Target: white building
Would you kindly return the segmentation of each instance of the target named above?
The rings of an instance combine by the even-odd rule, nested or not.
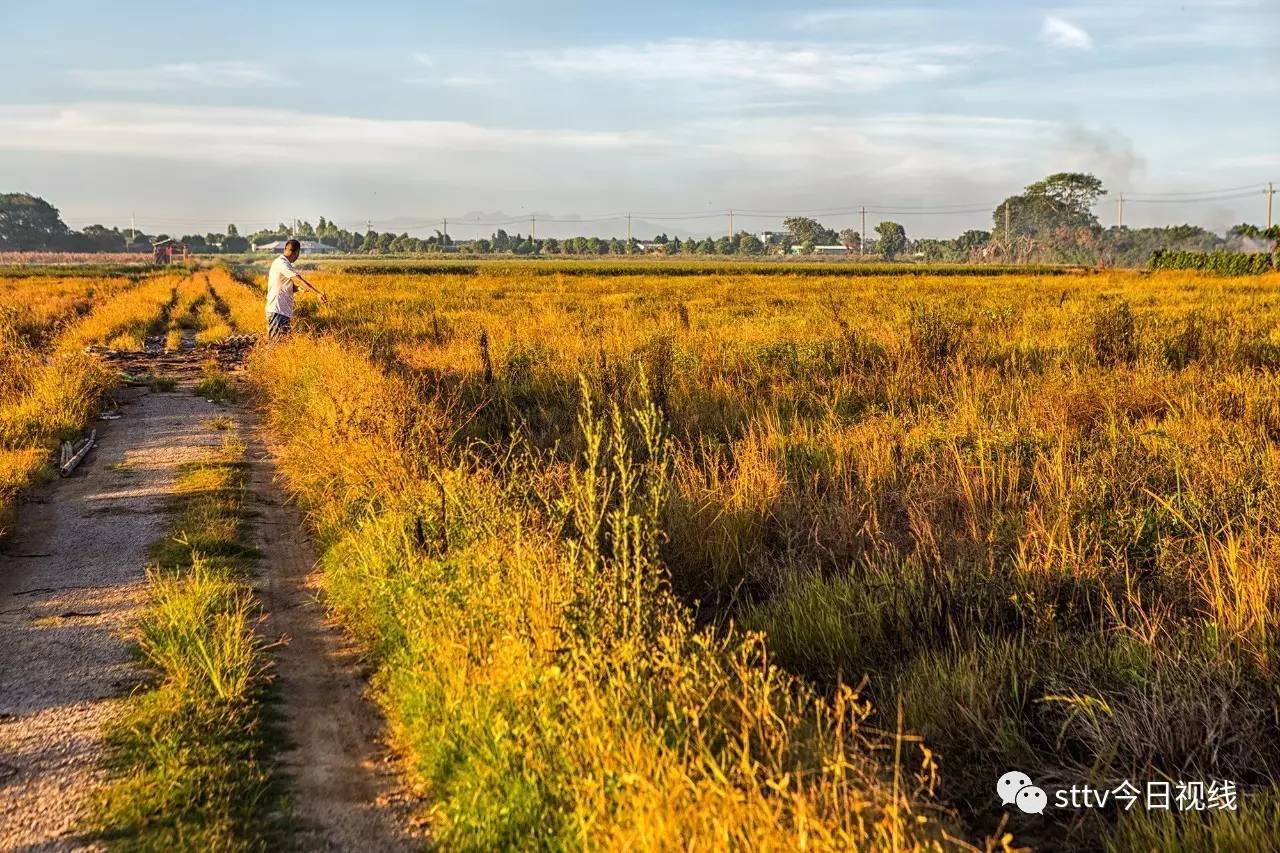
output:
[[[825,255],[846,256],[852,254],[848,248],[843,245],[815,245],[811,254],[818,255]],[[803,246],[792,246],[790,251],[794,254],[798,254],[802,252]]]
[[[302,255],[338,253],[341,249],[313,240],[299,240]],[[283,252],[287,241],[281,240],[270,243],[254,244],[253,250],[259,252]]]

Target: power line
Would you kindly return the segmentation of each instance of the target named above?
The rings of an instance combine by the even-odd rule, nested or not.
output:
[[[656,221],[692,221],[739,217],[754,219],[771,219],[795,216],[831,216],[860,214],[864,211],[884,215],[929,215],[933,216],[960,215],[988,212],[1001,204],[1002,200],[926,205],[907,205],[872,203],[864,207],[794,208],[772,210],[732,208],[682,212],[640,212],[570,217],[542,217],[544,222],[567,224],[612,221],[626,222],[637,218]],[[1125,202],[1181,204],[1189,204],[1246,198],[1261,189],[1261,184],[1242,187],[1168,193],[1166,198],[1153,198],[1159,193],[1122,193]],[[469,220],[459,217],[454,221],[472,225],[508,225],[525,221],[524,217],[490,220]]]
[[[1155,192],[1151,191],[1125,191],[1126,197],[1131,195],[1154,196],[1191,196],[1228,193],[1262,189],[1260,184],[1251,184],[1249,185],[1209,190],[1189,191]]]
[[[567,224],[588,224],[614,221],[631,223],[636,218],[658,222],[700,221],[728,217],[731,231],[734,217],[753,219],[779,219],[795,216],[863,216],[867,213],[897,216],[943,216],[985,213],[995,209],[1002,201],[963,202],[915,205],[869,202],[865,205],[818,208],[759,209],[731,208],[676,212],[657,211],[601,214],[588,216],[559,216],[519,215],[501,218],[451,216],[408,222],[391,219],[366,221],[366,232],[375,226],[410,230],[420,230],[451,221],[457,226],[503,227],[529,222],[533,229],[539,217],[544,223]],[[1159,192],[1149,191],[1118,191],[1119,204],[1158,204],[1189,205],[1246,199],[1261,194],[1275,193],[1270,184],[1255,184],[1213,189]],[[218,221],[236,222],[235,216],[175,216],[160,214],[135,216],[131,215],[100,217],[78,216],[74,219],[100,224],[120,224],[135,229],[137,219],[158,228],[180,227]],[[278,219],[238,219],[241,226],[270,228],[280,223]],[[1103,204],[1101,198],[1093,204]]]
[[[1258,190],[1252,190],[1246,193],[1235,193],[1212,196],[1198,197],[1193,199],[1187,198],[1135,198],[1125,194],[1126,203],[1155,204],[1192,204],[1243,199],[1253,197],[1258,194]]]
[[[984,206],[960,209],[910,209],[876,208],[868,207],[867,212],[889,215],[909,216],[918,215],[925,215],[938,216],[992,212],[997,205],[984,205]]]

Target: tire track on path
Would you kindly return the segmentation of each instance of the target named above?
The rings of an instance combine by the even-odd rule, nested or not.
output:
[[[279,758],[289,782],[291,807],[296,824],[295,844],[299,849],[333,851],[404,851],[424,848],[427,840],[413,818],[414,800],[402,789],[386,749],[379,742],[382,715],[365,697],[366,681],[359,652],[338,627],[326,621],[319,596],[315,554],[299,513],[273,478],[274,465],[262,434],[255,429],[248,440],[248,457],[252,466],[250,490],[256,515],[256,546],[265,554],[256,588],[267,614],[265,629],[270,640],[283,640],[274,653],[277,692],[281,700],[286,747]]]

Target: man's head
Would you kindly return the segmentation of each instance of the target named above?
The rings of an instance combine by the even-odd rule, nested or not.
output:
[[[295,239],[288,239],[285,244],[284,255],[291,263],[297,259],[300,254],[301,247],[299,241]]]

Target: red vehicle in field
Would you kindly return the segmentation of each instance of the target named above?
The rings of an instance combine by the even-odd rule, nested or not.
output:
[[[185,243],[170,238],[153,243],[153,260],[156,265],[168,265],[174,262],[175,257],[179,258],[181,262],[185,263],[189,257],[189,250]]]

